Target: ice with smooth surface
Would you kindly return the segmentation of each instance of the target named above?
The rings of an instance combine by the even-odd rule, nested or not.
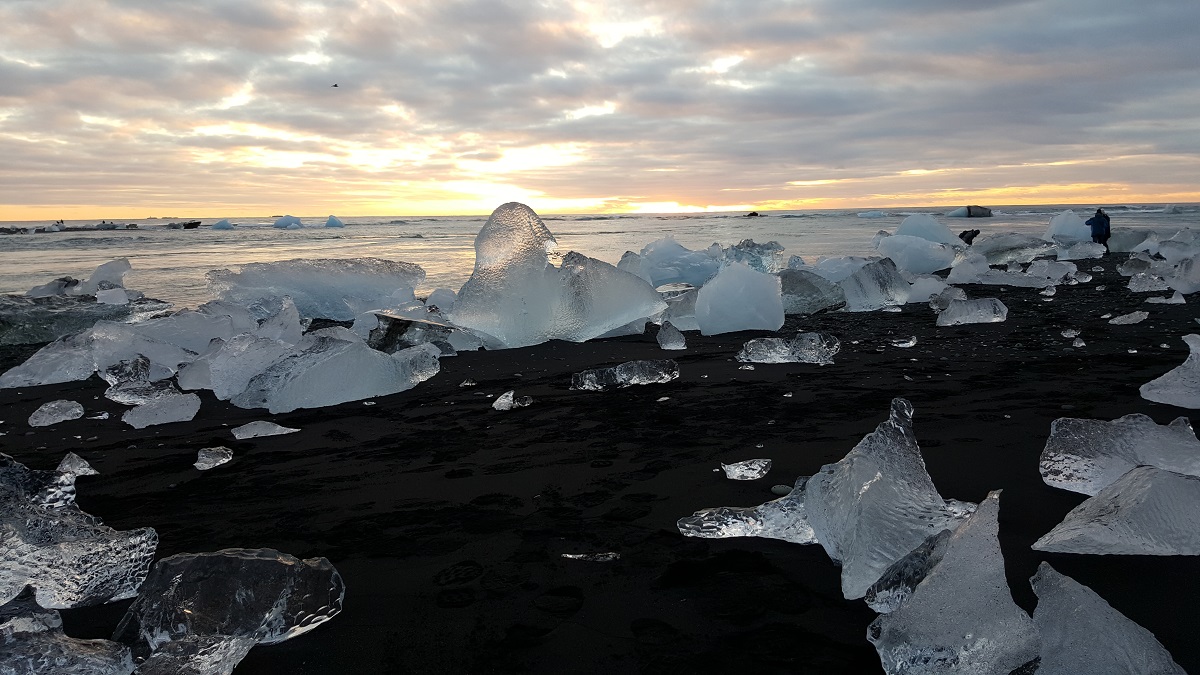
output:
[[[1004,265],[1012,262],[1029,263],[1039,257],[1052,253],[1056,247],[1054,243],[1037,237],[1013,232],[1003,232],[984,235],[976,239],[970,247],[970,251],[983,256],[989,264]]]
[[[950,288],[943,279],[935,275],[919,275],[909,279],[911,286],[907,303],[922,303],[930,301],[932,298],[939,295]]]
[[[199,396],[189,393],[159,398],[150,402],[137,406],[123,413],[121,420],[136,429],[176,422],[189,421],[194,418],[200,409],[201,403]]]
[[[847,304],[844,310],[853,312],[874,311],[885,307],[902,305],[907,302],[910,291],[910,285],[900,274],[892,259],[885,258],[867,263],[838,283],[845,293]]]
[[[945,673],[980,675],[1006,675],[1039,657],[1040,641],[1034,621],[1013,602],[1004,573],[1004,565],[998,538],[999,491],[993,491],[979,506],[975,513],[950,536],[941,560],[894,611],[877,617],[868,628],[867,636],[878,652],[885,672],[890,674]]]
[[[61,473],[70,473],[76,476],[91,475],[97,475],[98,473],[87,461],[78,455],[72,452],[68,452],[60,462],[56,470]]]
[[[699,330],[699,325],[696,318],[696,304],[699,292],[697,288],[684,285],[684,287],[660,287],[659,291],[660,295],[667,304],[667,308],[662,313],[661,320],[668,321],[679,330],[684,331]]]
[[[1047,241],[1055,241],[1056,237],[1064,241],[1070,240],[1091,241],[1091,230],[1080,217],[1071,210],[1067,210],[1052,217],[1047,230],[1042,237]]]
[[[1182,474],[1200,476],[1200,444],[1187,417],[1179,417],[1167,425],[1158,425],[1147,415],[1135,413],[1110,421],[1069,418],[1059,418],[1052,423],[1049,437],[1040,458],[1039,469],[1045,483],[1052,486],[1093,496],[1137,466],[1147,465]]]
[[[502,394],[496,398],[492,405],[493,409],[500,411],[507,411],[532,405],[533,401],[532,397],[527,396],[519,397],[515,397],[515,390],[510,390]]]
[[[35,410],[28,419],[28,424],[33,427],[40,427],[53,425],[62,422],[78,419],[84,415],[84,407],[77,402],[68,400],[56,400],[44,404]]]
[[[892,260],[899,269],[918,274],[926,274],[951,267],[958,256],[962,241],[959,247],[946,243],[940,243],[917,236],[898,234],[881,238],[876,243],[876,249],[885,257]]]
[[[679,377],[679,365],[673,360],[641,360],[624,363],[614,367],[586,370],[572,375],[571,389],[577,390],[602,391],[631,386],[669,382]]]
[[[844,256],[831,257],[821,256],[810,269],[827,280],[835,283],[843,281],[869,263],[882,260],[878,257]],[[802,267],[792,267],[798,269]]]
[[[1043,560],[1030,581],[1039,601],[1032,617],[1042,640],[1042,655],[1037,675],[1075,675],[1082,672],[1091,675],[1186,675],[1154,635],[1116,610],[1093,590],[1058,572]]]
[[[1032,545],[1034,550],[1051,552],[1105,555],[1200,555],[1200,477],[1179,474],[1149,466],[1140,466],[1131,470],[1068,513],[1062,522]]]
[[[231,230],[235,229],[235,225],[227,219],[221,219],[212,225],[210,229],[215,230]]]
[[[968,324],[1004,322],[1007,317],[1007,308],[998,298],[982,298],[980,299],[962,299],[950,301],[944,310],[938,314],[936,325],[941,326],[951,326]]]
[[[784,313],[788,315],[809,315],[824,311],[840,309],[846,305],[845,293],[840,286],[809,270],[788,268],[777,272],[781,282],[781,290]]]
[[[163,644],[138,667],[135,675],[231,675],[236,667],[256,643],[254,637],[233,637],[221,635],[210,635],[200,636],[190,635]]]
[[[214,468],[232,460],[233,456],[232,450],[224,446],[218,446],[209,448],[203,448],[198,451],[197,459],[193,466],[199,470],[204,471]]]
[[[770,470],[773,463],[771,459],[763,458],[759,458],[727,464],[722,463],[721,467],[727,479],[736,480],[756,480],[765,476]]]
[[[904,399],[893,399],[889,419],[878,426],[839,462],[823,466],[817,475],[799,478],[791,494],[756,507],[708,509],[678,520],[677,526],[683,535],[712,538],[748,536],[775,538],[798,543],[820,543],[832,559],[842,566],[842,592],[847,599],[861,598],[891,565],[921,545],[927,538],[945,529],[953,529],[972,512],[974,505],[941,498],[929,477],[912,429],[912,405]]]
[[[810,363],[820,365],[829,365],[833,363],[833,358],[840,350],[840,341],[832,335],[813,332],[803,332],[789,340],[778,338],[758,338],[747,341],[735,357],[739,362],[762,363]]]
[[[948,227],[938,221],[934,216],[927,214],[913,214],[905,218],[900,224],[893,235],[902,235],[918,237],[932,242],[954,246],[964,246],[962,240]]]
[[[232,429],[232,433],[236,439],[241,440],[252,438],[270,436],[281,435],[299,432],[300,429],[289,428],[270,422],[257,420]]]
[[[186,390],[205,388],[212,390],[219,400],[228,400],[246,390],[251,380],[276,362],[294,352],[287,344],[273,339],[257,337],[243,332],[215,349],[201,356],[180,372],[178,380],[181,387]]]
[[[885,614],[894,611],[909,597],[919,584],[940,561],[944,556],[953,531],[946,529],[929,537],[919,546],[895,562],[867,589],[864,600],[869,607],[880,614]]]
[[[298,218],[289,214],[276,219],[273,224],[273,227],[281,229],[295,229],[303,226],[302,221]]]
[[[741,263],[734,262],[725,266],[699,290],[696,302],[696,319],[702,335],[712,335],[745,330],[777,330],[783,325],[784,317],[780,277],[757,271]]]
[[[963,289],[953,286],[947,286],[944,290],[929,299],[929,306],[935,313],[939,313],[943,311],[955,300],[968,300],[967,293]]]
[[[339,574],[326,558],[299,559],[272,549],[228,549],[211,553],[183,553],[158,560],[115,631],[114,639],[130,646],[135,657],[143,660],[160,649],[169,649],[174,662],[196,656],[215,639],[238,638],[252,640],[254,644],[273,644],[304,634],[336,616],[341,610],[346,587]],[[167,646],[175,641],[185,643],[172,648]]]
[[[1142,398],[1152,401],[1192,409],[1200,408],[1200,335],[1190,334],[1182,337],[1189,349],[1189,355],[1182,364],[1163,375],[1141,386],[1139,390]]]
[[[656,339],[661,349],[668,350],[682,350],[686,349],[686,337],[669,321],[664,321],[657,334]]]
[[[111,289],[121,292],[132,301],[124,304],[108,304],[97,301],[89,296],[55,295],[36,297],[26,297],[15,295],[0,295],[0,345],[11,344],[41,344],[86,331],[99,320],[124,320],[135,312],[166,310],[170,305],[156,300],[140,299],[134,300],[131,296],[140,294],[122,289]]]
[[[1153,297],[1147,298],[1146,302],[1154,304],[1186,304],[1186,300],[1180,292],[1176,291],[1173,295],[1164,297]]]
[[[1063,261],[1090,259],[1103,257],[1108,251],[1103,244],[1096,243],[1091,241],[1072,241],[1056,245],[1056,256],[1058,260]]]
[[[712,257],[705,251],[696,251],[690,250],[678,243],[670,236],[645,245],[640,254],[640,262],[638,275],[649,280],[650,284],[656,288],[666,284],[685,283],[698,288],[702,286],[720,270],[720,261]]]
[[[57,611],[44,609],[38,606],[31,592],[27,591],[8,603],[0,606],[0,672],[4,675],[129,675],[135,671],[129,647],[107,640],[82,640],[69,637],[63,632],[61,615]]]
[[[1145,311],[1137,311],[1115,317],[1109,320],[1108,323],[1114,325],[1130,325],[1140,323],[1149,317],[1149,313]]]
[[[340,228],[344,227],[344,222],[339,218],[333,215],[329,215],[325,223],[325,227],[330,228]]]

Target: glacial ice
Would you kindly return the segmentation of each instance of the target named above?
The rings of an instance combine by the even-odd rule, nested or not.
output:
[[[1200,477],[1180,474],[1148,466],[1140,466],[1131,470],[1068,513],[1062,522],[1033,544],[1033,550],[1052,552],[1104,555],[1200,555]]]
[[[1077,215],[1071,210],[1067,210],[1052,217],[1047,230],[1042,237],[1047,241],[1054,241],[1058,238],[1063,241],[1075,240],[1091,242],[1091,228],[1085,224],[1084,220]]]
[[[757,244],[751,239],[746,239],[734,245],[726,248],[721,248],[723,259],[726,263],[736,262],[744,264],[759,272],[768,273],[775,273],[784,267],[780,257],[785,248],[775,241],[770,241],[763,244]]]
[[[33,427],[41,427],[53,425],[62,422],[78,419],[84,415],[84,407],[77,402],[68,400],[57,400],[43,404],[31,414],[28,420],[28,424]]]
[[[1149,313],[1144,311],[1137,311],[1115,317],[1109,320],[1108,323],[1114,325],[1130,325],[1140,323],[1149,317]]]
[[[163,397],[137,406],[124,412],[122,416],[122,421],[136,429],[174,422],[189,421],[195,417],[201,407],[201,399],[195,394],[179,394],[179,395]]]
[[[123,320],[135,312],[152,312],[166,309],[170,305],[156,300],[138,299],[131,304],[119,305],[99,303],[89,296],[55,295],[45,297],[31,298],[14,295],[0,295],[0,345],[13,344],[35,344],[49,342],[86,331],[99,320]]]
[[[263,318],[275,313],[283,296],[290,296],[303,317],[350,321],[364,311],[413,300],[413,291],[425,278],[425,271],[416,264],[373,258],[348,259],[297,259],[282,261],[244,264],[238,273],[227,269],[210,271],[207,275],[209,290],[218,300],[247,307],[256,317]]]
[[[1189,294],[1200,291],[1200,254],[1183,260],[1175,268],[1173,274],[1166,279],[1170,287],[1183,294]]]
[[[1051,431],[1039,461],[1039,469],[1046,484],[1063,489],[1093,496],[1137,466],[1146,465],[1177,473],[1200,476],[1200,444],[1187,417],[1179,417],[1167,425],[1158,425],[1148,416],[1139,413],[1127,415],[1111,421],[1065,418],[1056,419],[1051,425]]]
[[[1039,601],[1032,617],[1042,640],[1041,661],[1037,671],[1038,675],[1074,675],[1078,673],[1093,675],[1187,675],[1151,633],[1119,612],[1091,589],[1060,573],[1043,561],[1030,581]]]
[[[934,242],[922,237],[898,234],[879,238],[875,248],[884,256],[893,261],[899,269],[918,274],[927,274],[951,267],[958,256],[962,241],[959,247],[950,244]]]
[[[1056,248],[1054,243],[1037,237],[1013,232],[1004,232],[984,235],[975,240],[970,248],[970,252],[984,256],[988,264],[1003,265],[1013,262],[1028,263],[1041,256],[1050,255]]]
[[[1139,272],[1131,277],[1127,287],[1132,292],[1138,293],[1143,292],[1152,292],[1169,290],[1170,286],[1161,278],[1155,275],[1145,272]]]
[[[688,286],[684,288],[660,287],[659,292],[663,300],[667,303],[667,308],[661,313],[661,320],[668,321],[679,330],[684,331],[699,330],[699,325],[696,318],[696,304],[699,293],[698,289]]]
[[[325,223],[325,228],[344,228],[344,222],[340,219],[333,215],[329,215]]]
[[[532,397],[527,396],[515,397],[515,390],[510,390],[502,394],[496,398],[492,405],[493,409],[500,411],[507,411],[532,405],[533,401]]]
[[[281,229],[293,229],[304,226],[299,218],[290,215],[286,215],[274,220],[273,227]]]
[[[799,478],[791,494],[756,507],[707,509],[678,520],[677,527],[686,536],[714,538],[748,536],[775,538],[796,543],[820,543],[833,560],[842,566],[842,592],[847,599],[861,598],[892,564],[922,544],[931,535],[957,526],[974,509],[974,505],[941,498],[930,479],[912,430],[912,405],[904,399],[893,399],[889,419],[879,425],[839,462],[823,466],[817,475]]]
[[[38,607],[31,589],[26,589],[22,594],[0,607],[0,673],[7,675],[130,675],[135,669],[128,646],[106,640],[84,640],[67,637],[63,631],[59,611]]]
[[[300,429],[289,428],[270,422],[257,420],[230,430],[237,440],[243,440],[251,438],[281,435],[299,432]]]
[[[299,559],[272,549],[227,549],[212,553],[183,553],[158,560],[117,628],[113,638],[131,647],[134,658],[155,660],[152,655],[163,650],[173,666],[217,654],[222,668],[231,670],[253,644],[273,644],[302,635],[340,613],[346,588],[338,572],[325,558]],[[155,672],[173,672],[156,665]]]
[[[795,269],[804,269],[808,268],[827,280],[836,283],[843,281],[869,263],[879,261],[881,257],[845,256],[831,257],[821,256],[813,266],[793,267]]]
[[[1189,354],[1183,363],[1165,374],[1143,385],[1139,389],[1142,398],[1152,401],[1185,408],[1195,409],[1200,408],[1200,335],[1190,334],[1182,337],[1189,349]]]
[[[910,596],[917,586],[944,557],[950,539],[953,533],[950,529],[945,529],[929,537],[919,546],[892,564],[866,591],[864,599],[867,605],[880,614],[886,614],[894,611]]]
[[[648,279],[651,285],[656,288],[666,284],[685,283],[697,288],[701,287],[719,271],[720,261],[711,257],[707,251],[693,251],[686,248],[669,236],[644,246],[640,254],[640,272],[638,276]]]
[[[4,532],[4,554],[0,560],[0,604],[14,599],[28,585],[34,587],[38,604],[43,607],[57,609],[92,605],[132,597],[146,575],[157,544],[157,536],[153,529],[145,528],[127,531],[116,531],[99,523],[98,519],[83,512],[74,503],[74,473],[30,470],[6,455],[0,454],[0,532]]]
[[[278,341],[242,333],[202,355],[180,371],[178,381],[181,388],[186,390],[211,389],[219,400],[228,400],[245,390],[251,380],[274,363],[293,351],[287,345]]]
[[[227,219],[221,219],[212,225],[210,229],[215,230],[231,230],[235,229],[235,225]]]
[[[1103,244],[1096,243],[1089,240],[1087,241],[1067,241],[1062,243],[1058,243],[1056,247],[1056,256],[1058,260],[1065,261],[1101,258],[1107,251]]]
[[[765,476],[770,470],[773,463],[771,459],[760,458],[727,464],[722,463],[721,466],[726,478],[732,480],[756,480]]]
[[[1180,292],[1176,291],[1173,295],[1162,297],[1151,297],[1146,299],[1146,302],[1154,304],[1185,304],[1186,300]]]
[[[918,237],[936,243],[960,247],[964,245],[962,240],[948,227],[942,224],[933,216],[926,214],[913,214],[904,219],[893,234],[895,236],[909,236]]]
[[[123,288],[112,288],[108,289],[97,290],[94,297],[97,303],[108,305],[126,305],[131,301],[130,294]]]
[[[840,286],[824,278],[812,271],[788,268],[777,272],[781,282],[782,301],[785,315],[809,315],[824,311],[840,309],[846,306],[845,293]]]
[[[68,452],[63,458],[55,471],[62,473],[70,473],[76,476],[89,475],[97,475],[98,473],[87,461],[78,455],[72,452]]]
[[[975,513],[949,537],[941,560],[894,611],[877,617],[868,628],[867,637],[879,654],[885,672],[889,674],[946,673],[981,675],[1006,675],[1039,658],[1040,641],[1034,621],[1013,602],[1004,573],[1003,559],[998,540],[999,491],[993,491],[979,506]]]
[[[963,289],[953,286],[947,286],[944,290],[929,299],[929,306],[935,313],[939,313],[945,310],[953,301],[960,300],[967,300],[968,296]]]
[[[686,349],[686,340],[684,335],[668,321],[663,322],[657,334],[656,340],[662,350],[682,350]]]
[[[844,310],[852,312],[873,311],[886,307],[902,305],[907,302],[910,290],[910,286],[900,274],[894,262],[886,257],[880,260],[868,262],[838,283],[844,291],[847,303]]]
[[[457,299],[457,293],[451,289],[447,288],[437,288],[427,296],[425,303],[427,308],[436,308],[444,315],[450,313]]]
[[[699,290],[696,302],[696,320],[702,335],[712,335],[745,330],[777,330],[783,325],[784,315],[779,277],[754,270],[742,263],[733,262],[726,265]]]
[[[813,332],[802,332],[790,340],[770,337],[753,339],[744,344],[736,356],[737,361],[755,363],[810,363],[820,365],[829,365],[833,363],[833,358],[840,350],[840,341],[832,335]]]
[[[942,278],[935,275],[915,275],[908,279],[911,285],[909,291],[909,295],[907,303],[924,303],[941,294],[949,287]]]
[[[949,326],[980,323],[993,323],[1006,321],[1008,308],[997,298],[983,298],[981,299],[967,299],[953,300],[938,314],[936,325],[941,326]]]
[[[635,385],[639,385],[669,382],[679,377],[679,365],[673,360],[642,360],[627,362],[614,367],[586,370],[572,375],[571,390],[603,391]]]
[[[217,467],[232,460],[233,456],[232,450],[224,446],[218,446],[209,448],[203,448],[198,451],[197,458],[194,467],[199,470],[204,471]]]

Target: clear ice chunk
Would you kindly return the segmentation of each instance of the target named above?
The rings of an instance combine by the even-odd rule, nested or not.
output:
[[[1155,275],[1144,272],[1140,272],[1132,276],[1128,284],[1128,289],[1132,292],[1152,292],[1170,290],[1170,286],[1162,279]]]
[[[1056,256],[1059,261],[1068,261],[1088,259],[1101,258],[1108,252],[1104,245],[1090,241],[1065,241],[1061,242],[1057,242],[1056,251]]]
[[[808,315],[840,309],[846,306],[846,297],[842,287],[809,270],[788,268],[777,273],[780,279],[783,306],[785,315]]]
[[[205,353],[180,373],[179,384],[184,389],[208,388],[213,390],[215,396],[221,400],[228,400],[246,390],[251,380],[275,363],[293,352],[292,348],[280,341],[243,333],[236,336],[213,351]]]
[[[1030,581],[1039,601],[1032,617],[1042,640],[1041,661],[1037,670],[1038,675],[1074,675],[1078,673],[1093,675],[1186,675],[1184,671],[1151,633],[1119,612],[1091,589],[1060,573],[1043,561]]]
[[[500,411],[508,411],[516,408],[527,407],[533,404],[533,398],[528,396],[519,397],[515,397],[515,390],[510,390],[502,394],[496,398],[492,405],[493,409]]]
[[[35,410],[28,419],[28,424],[33,427],[41,427],[53,425],[62,422],[81,418],[84,414],[84,407],[77,402],[68,400],[56,400],[44,404]]]
[[[784,319],[780,277],[757,271],[741,263],[734,262],[726,265],[699,290],[696,302],[695,313],[700,332],[705,336],[745,330],[777,330],[783,325]]]
[[[1179,474],[1149,466],[1140,466],[1131,470],[1068,513],[1062,522],[1033,544],[1033,550],[1052,552],[1103,555],[1200,555],[1200,477]]]
[[[135,668],[129,648],[119,643],[105,640],[81,640],[68,637],[63,631],[61,617],[57,611],[44,609],[37,605],[31,589],[26,589],[21,595],[0,607],[0,673],[7,675],[130,675]]]
[[[880,237],[875,245],[880,254],[893,261],[899,269],[916,274],[927,274],[951,267],[960,254],[962,247],[961,239],[956,244],[934,242],[922,237],[900,234]]]
[[[646,245],[641,251],[637,275],[647,279],[654,288],[668,284],[683,283],[698,288],[702,286],[717,273],[720,267],[720,261],[712,257],[705,251],[694,251],[686,248],[669,236]],[[627,266],[632,266],[631,260]]]
[[[218,446],[209,448],[203,448],[198,451],[197,458],[194,467],[199,470],[204,471],[217,467],[232,460],[233,456],[232,450],[224,446]]]
[[[1112,325],[1130,325],[1140,323],[1149,317],[1149,313],[1145,311],[1137,311],[1115,317],[1109,320],[1108,323]]]
[[[943,311],[949,306],[952,301],[959,300],[968,300],[965,290],[954,286],[948,286],[943,291],[929,299],[929,306],[935,313],[939,313]]]
[[[566,559],[579,560],[591,562],[612,562],[620,559],[622,554],[615,552],[603,552],[599,553],[571,554],[566,553],[560,555]]]
[[[1186,304],[1186,299],[1178,290],[1173,295],[1164,297],[1153,297],[1147,298],[1146,302],[1154,304]]]
[[[907,236],[918,237],[933,242],[955,246],[963,246],[963,241],[948,227],[938,221],[934,216],[927,214],[913,214],[905,218],[896,229],[893,236]]]
[[[762,478],[770,471],[772,464],[772,459],[759,458],[728,464],[721,463],[721,467],[727,479],[736,480],[756,480]]]
[[[847,303],[844,310],[853,312],[874,311],[885,307],[904,305],[908,300],[911,286],[900,274],[892,259],[884,258],[880,260],[868,262],[844,279],[838,282],[845,294]]]
[[[199,396],[190,393],[158,398],[128,410],[122,415],[122,421],[137,429],[158,425],[176,422],[189,421],[194,418],[200,409],[201,403]]]
[[[760,245],[751,239],[745,239],[735,245],[722,249],[723,259],[727,262],[736,262],[744,264],[758,271],[766,273],[773,273],[778,271],[784,266],[781,257],[784,247],[775,241],[770,241]]]
[[[941,326],[951,326],[967,324],[1004,322],[1007,317],[1007,307],[997,298],[982,298],[980,299],[952,300],[943,311],[938,314],[936,325]]]
[[[983,256],[988,264],[1003,265],[1014,262],[1029,263],[1038,257],[1051,254],[1055,249],[1055,244],[1037,237],[1013,232],[986,234],[974,240],[969,251]]]
[[[1047,241],[1091,241],[1091,230],[1080,217],[1071,210],[1065,210],[1051,218],[1048,228],[1042,238]]]
[[[289,428],[270,422],[257,420],[230,430],[236,439],[241,440],[252,438],[270,436],[281,435],[299,432],[300,429]]]
[[[138,667],[135,675],[232,675],[236,667],[257,642],[253,637],[234,637],[219,635],[189,635],[164,644]]]
[[[86,331],[99,320],[117,321],[127,319],[132,313],[167,309],[170,305],[157,300],[137,299],[130,304],[117,305],[98,302],[90,296],[53,295],[46,297],[27,297],[12,295],[0,295],[0,345],[13,344],[37,344],[50,342]],[[127,296],[133,293],[120,289],[111,289]]]
[[[1142,398],[1153,401],[1190,409],[1200,408],[1200,335],[1190,334],[1182,337],[1189,348],[1189,354],[1184,363],[1161,376],[1141,386],[1139,390]]]
[[[60,462],[56,470],[61,473],[70,473],[76,476],[89,475],[97,475],[98,473],[87,461],[78,455],[72,452],[68,452]]]
[[[758,338],[748,341],[736,355],[736,359],[741,362],[760,363],[808,363],[820,365],[829,365],[834,363],[833,358],[840,350],[840,341],[832,335],[813,332],[804,332],[789,340],[778,338]]]
[[[686,337],[669,321],[664,321],[659,330],[656,339],[661,349],[666,350],[682,350],[686,349]]]
[[[673,360],[638,360],[624,363],[613,367],[587,370],[572,375],[572,390],[602,391],[639,385],[671,382],[679,377],[679,365]]]
[[[868,588],[863,600],[875,611],[882,614],[890,613],[900,606],[944,556],[952,531],[947,529],[929,537],[918,547],[888,567],[879,579]]]
[[[1013,602],[1004,573],[1004,566],[998,538],[999,490],[989,494],[972,516],[949,536],[941,559],[916,586],[908,597],[890,613],[877,617],[868,628],[867,637],[877,650],[885,672],[891,674],[947,673],[989,675],[1006,675],[1036,660],[1040,652],[1040,641],[1034,621]]]
[[[1146,465],[1177,473],[1200,476],[1200,444],[1187,417],[1179,417],[1168,425],[1158,425],[1149,417],[1140,413],[1127,415],[1111,421],[1065,418],[1055,419],[1039,462],[1039,469],[1046,484],[1063,489],[1094,496],[1135,467]]]

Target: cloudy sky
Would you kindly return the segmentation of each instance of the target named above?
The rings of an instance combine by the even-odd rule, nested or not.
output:
[[[0,219],[298,214],[374,215],[487,213],[503,201],[522,200],[542,212],[827,208],[960,204],[1200,202],[1200,3],[1195,0],[758,0],[545,0],[0,0]]]

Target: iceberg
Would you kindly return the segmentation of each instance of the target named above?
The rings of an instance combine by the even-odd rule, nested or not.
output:
[[[325,223],[325,228],[340,228],[344,227],[343,221],[334,215],[330,215],[327,219]]]
[[[1185,408],[1195,409],[1200,408],[1200,335],[1190,334],[1182,337],[1189,349],[1189,354],[1184,363],[1161,376],[1141,386],[1139,391],[1142,398],[1152,401]]]
[[[981,299],[961,299],[951,300],[945,308],[938,314],[936,325],[941,326],[951,326],[967,324],[1004,322],[1007,317],[1007,307],[997,298],[983,298]]]
[[[1013,602],[1004,573],[1003,559],[998,540],[999,491],[993,491],[979,506],[977,511],[948,538],[942,559],[893,612],[877,617],[868,628],[867,637],[879,654],[885,672],[889,674],[945,673],[991,675],[1007,675],[1037,660],[1041,646],[1037,628],[1032,619]]]
[[[780,277],[757,271],[741,263],[734,262],[725,266],[699,290],[696,302],[696,320],[702,335],[712,335],[745,330],[777,330],[783,325],[784,319]]]
[[[251,438],[289,434],[299,432],[300,429],[289,428],[270,422],[257,420],[230,430],[237,440],[243,440]]]
[[[302,221],[298,218],[290,215],[286,215],[274,220],[273,227],[281,229],[298,229],[303,227]]]
[[[233,456],[232,450],[224,446],[218,446],[209,448],[203,448],[198,451],[197,458],[194,467],[199,470],[204,471],[217,467],[232,460]]]
[[[1111,421],[1065,418],[1056,419],[1051,425],[1051,431],[1039,461],[1039,470],[1046,485],[1094,496],[1135,467],[1145,465],[1182,474],[1200,476],[1200,443],[1187,417],[1179,417],[1167,425],[1158,425],[1147,415],[1131,414]]]
[[[1068,513],[1062,522],[1034,543],[1032,548],[1037,551],[1102,555],[1200,555],[1200,477],[1179,474],[1149,466],[1140,466],[1131,470]]]
[[[810,363],[820,365],[829,365],[833,363],[833,358],[840,350],[840,341],[832,335],[813,332],[802,332],[790,340],[779,338],[759,338],[748,341],[736,355],[736,359],[741,362],[758,363]]]
[[[657,334],[656,339],[661,349],[666,350],[682,350],[686,349],[686,340],[684,335],[668,321],[663,322]]]
[[[900,274],[892,259],[884,258],[880,260],[868,262],[838,283],[844,291],[847,303],[845,310],[851,312],[874,311],[885,307],[902,305],[907,302],[911,286]]]
[[[62,422],[81,418],[84,414],[84,407],[77,402],[68,400],[56,400],[44,404],[34,411],[28,419],[28,424],[33,427],[40,427],[53,425]]]
[[[233,230],[236,226],[227,219],[221,219],[212,225],[211,228],[213,230]]]
[[[1184,671],[1151,633],[1116,610],[1091,589],[1056,571],[1044,560],[1030,581],[1039,601],[1032,617],[1042,640],[1041,661],[1037,670],[1038,675],[1073,675],[1080,673],[1099,675],[1186,675]]]
[[[789,268],[777,272],[781,282],[782,301],[785,315],[809,315],[843,308],[846,304],[845,293],[840,286],[811,271]]]
[[[642,360],[624,363],[614,367],[588,370],[572,374],[571,390],[605,391],[629,386],[669,382],[679,377],[679,365],[673,360]]]
[[[756,480],[762,478],[770,471],[772,464],[772,460],[761,458],[759,459],[754,459],[728,464],[721,463],[721,466],[726,478],[732,480]]]

